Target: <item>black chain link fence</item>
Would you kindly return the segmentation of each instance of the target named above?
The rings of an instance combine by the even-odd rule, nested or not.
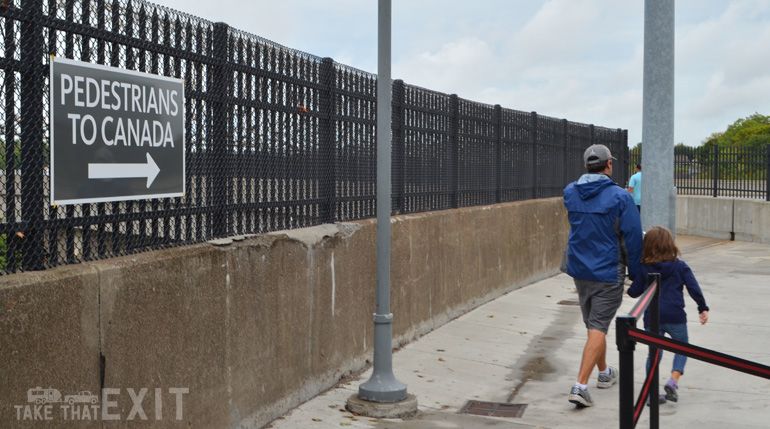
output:
[[[674,147],[674,186],[676,186],[678,195],[696,195],[718,197],[745,198],[770,200],[770,144],[764,147],[737,147],[721,148],[717,145],[710,147],[706,146],[696,147]],[[629,153],[629,170],[625,176],[629,178],[634,171],[636,163],[641,163],[641,153]]]
[[[0,193],[0,272],[32,270],[194,243],[221,237],[312,226],[318,224],[376,217],[376,75],[290,49],[241,31],[139,0],[4,0],[0,6],[0,76],[4,85],[0,95]],[[627,132],[481,104],[394,81],[393,86],[392,213],[410,213],[562,195],[563,187],[583,173],[582,152],[592,143],[605,143],[623,163],[627,158]],[[49,63],[52,56],[184,79],[185,103],[185,197],[52,206],[49,202]],[[620,169],[619,183],[627,180],[626,169]]]

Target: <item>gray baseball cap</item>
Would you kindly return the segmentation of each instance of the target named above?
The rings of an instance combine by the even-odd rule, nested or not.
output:
[[[606,161],[609,159],[618,160],[614,157],[613,157],[609,149],[605,145],[599,144],[594,144],[587,149],[584,153],[584,163],[587,165],[591,165]]]

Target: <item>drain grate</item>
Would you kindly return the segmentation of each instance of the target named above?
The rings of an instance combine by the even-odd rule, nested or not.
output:
[[[578,306],[580,305],[579,301],[566,300],[562,300],[557,303],[559,305]]]
[[[458,413],[463,414],[468,414],[484,416],[503,417],[508,417],[517,418],[522,417],[527,404],[518,404],[502,403],[478,401],[469,400]]]

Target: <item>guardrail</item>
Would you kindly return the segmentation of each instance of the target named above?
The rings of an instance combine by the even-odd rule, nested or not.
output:
[[[653,400],[650,400],[650,429],[659,429],[659,403],[655,399],[659,390],[658,379],[659,353],[665,350],[712,364],[770,380],[770,366],[765,365],[675,340],[655,333],[659,331],[659,294],[660,274],[652,273],[648,277],[646,290],[637,303],[627,315],[621,315],[616,318],[616,343],[618,347],[620,372],[619,385],[619,425],[621,429],[631,429],[636,426],[648,396],[652,395]],[[633,390],[634,352],[636,342],[649,345],[649,355],[658,357],[650,360],[650,369],[635,403]],[[650,307],[650,331],[638,329],[636,323],[640,315]]]

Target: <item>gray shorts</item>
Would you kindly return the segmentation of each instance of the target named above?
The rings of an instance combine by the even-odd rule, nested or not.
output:
[[[577,279],[573,279],[577,289],[584,322],[587,329],[592,329],[600,331],[607,334],[610,324],[614,318],[622,302],[624,286],[623,281],[615,282],[601,282]]]

